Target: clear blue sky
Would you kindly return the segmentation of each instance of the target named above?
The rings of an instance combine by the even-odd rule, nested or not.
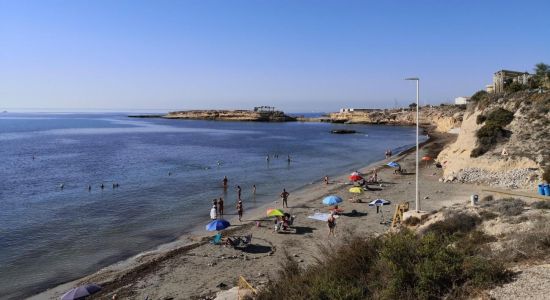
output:
[[[331,111],[343,107],[392,107],[395,101],[404,106],[414,99],[414,83],[401,80],[407,76],[419,76],[422,80],[421,98],[424,103],[448,102],[460,95],[469,95],[490,83],[493,72],[503,68],[530,72],[537,62],[550,63],[550,1],[453,1],[301,1],[297,0],[257,1],[134,1],[48,1],[0,0],[0,109],[19,108],[39,108],[81,110],[98,109],[118,110],[141,109],[248,108],[257,105],[274,105],[289,112]]]

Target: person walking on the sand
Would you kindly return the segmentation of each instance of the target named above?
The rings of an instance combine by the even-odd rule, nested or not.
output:
[[[282,199],[283,209],[286,206],[288,209],[288,204],[287,202],[289,194],[286,190],[287,189],[283,188],[283,192],[280,195]]]
[[[331,235],[334,236],[335,236],[335,230],[334,232],[336,225],[336,219],[333,213],[332,212],[327,220],[327,222],[329,230],[328,236],[330,237]]]

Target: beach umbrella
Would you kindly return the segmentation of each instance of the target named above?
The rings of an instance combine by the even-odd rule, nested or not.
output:
[[[387,166],[395,168],[399,168],[401,166],[396,162],[392,161],[392,162],[387,163]]]
[[[330,195],[330,196],[325,197],[322,201],[323,204],[331,206],[334,205],[338,205],[336,204],[340,203],[344,201],[339,197],[334,195]]]
[[[206,225],[206,230],[211,231],[219,231],[225,229],[230,226],[230,223],[227,221],[223,219],[216,219],[218,220],[213,220],[213,221]]]
[[[72,289],[67,292],[63,295],[61,296],[61,300],[69,300],[84,299],[84,298],[101,290],[101,287],[97,285],[93,284],[89,284],[81,286]]]
[[[432,158],[428,156],[423,156],[421,160],[426,162],[426,166],[428,165],[428,161],[432,160]]]
[[[363,192],[363,189],[359,187],[353,187],[349,189],[349,192],[357,194],[359,194]]]
[[[358,181],[363,179],[363,177],[357,174],[353,174],[349,176],[349,179],[352,181]]]
[[[284,216],[284,212],[282,210],[278,209],[268,209],[267,212],[267,216],[270,217]]]
[[[377,206],[388,205],[392,202],[382,199],[377,199],[372,201],[367,205],[372,206]]]

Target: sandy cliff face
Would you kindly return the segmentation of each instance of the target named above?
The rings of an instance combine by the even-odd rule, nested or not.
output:
[[[360,124],[373,124],[400,125],[411,126],[416,124],[416,112],[407,110],[393,109],[391,110],[380,110],[368,112],[356,112],[332,113],[329,115],[332,122],[336,122]],[[462,121],[463,109],[452,106],[447,106],[443,107],[423,107],[420,111],[420,123],[424,125],[432,125],[436,131],[443,132],[447,132],[451,129],[459,127]]]
[[[294,121],[295,119],[286,115],[282,111],[266,112],[258,112],[247,110],[192,110],[188,111],[183,111],[171,112],[162,117],[172,119],[184,119],[207,120],[241,121],[270,121],[275,122]]]
[[[507,187],[524,188],[531,188],[535,182],[541,181],[544,168],[550,163],[550,153],[548,145],[548,140],[550,129],[550,112],[545,113],[545,107],[550,106],[550,94],[530,94],[520,93],[504,97],[494,96],[483,105],[478,105],[465,115],[456,142],[446,147],[439,155],[438,159],[444,166],[445,179],[455,179],[466,182],[483,182]],[[478,157],[471,157],[472,150],[478,146],[478,139],[475,134],[484,124],[476,124],[477,117],[481,114],[485,115],[496,108],[502,108],[514,112],[514,120],[503,129],[510,131],[510,137],[496,144],[493,149]]]

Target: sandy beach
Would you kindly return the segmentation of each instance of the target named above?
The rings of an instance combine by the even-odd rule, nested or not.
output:
[[[385,166],[386,160],[358,169],[360,173],[369,174],[374,167],[378,169],[379,185],[369,185],[373,189],[356,196],[347,190],[352,186],[346,174],[330,179],[328,186],[323,182],[321,173],[319,180],[301,189],[291,192],[289,199],[290,208],[285,210],[296,217],[290,233],[273,233],[273,221],[265,217],[266,208],[281,208],[282,203],[277,195],[273,195],[273,202],[252,211],[245,211],[242,224],[233,214],[225,216],[233,225],[223,232],[225,236],[240,236],[252,234],[252,245],[244,251],[209,243],[215,233],[198,230],[169,245],[164,245],[157,250],[144,253],[76,281],[67,283],[34,296],[29,299],[56,299],[67,290],[82,283],[98,283],[104,288],[93,299],[111,299],[115,293],[121,299],[131,298],[138,299],[196,299],[213,297],[218,291],[236,286],[239,276],[243,276],[252,286],[260,286],[275,276],[282,260],[288,254],[304,265],[315,262],[318,246],[337,244],[340,238],[348,232],[368,234],[378,234],[387,231],[396,204],[407,201],[414,206],[414,150],[390,159],[399,161],[403,168],[410,172],[405,175],[396,175],[391,168]],[[441,183],[442,170],[422,162],[420,174],[420,195],[422,210],[429,211],[459,203],[467,203],[471,194],[481,194],[481,186],[458,183]],[[345,211],[337,220],[336,237],[328,237],[328,228],[326,222],[306,218],[316,212],[328,212],[328,208],[320,202],[326,195],[337,195],[346,200],[339,206]],[[454,135],[435,135],[422,147],[420,155],[435,155]],[[384,207],[378,215],[375,207],[370,207],[367,203],[378,198],[389,200],[392,204]],[[361,199],[362,203],[353,203],[352,199]],[[229,211],[234,214],[234,207]],[[350,214],[355,209],[355,216]]]

